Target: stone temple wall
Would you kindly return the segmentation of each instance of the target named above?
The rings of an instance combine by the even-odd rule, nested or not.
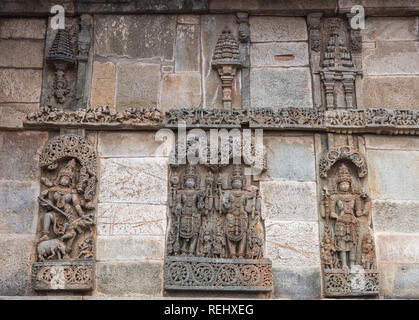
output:
[[[58,103],[58,67],[48,62],[57,31],[50,29],[49,1],[34,5],[18,1],[2,1],[0,8],[0,296],[69,295],[102,296],[170,296],[175,293],[165,289],[165,267],[171,222],[169,150],[158,152],[163,143],[155,138],[157,130],[168,125],[175,109],[179,120],[186,108],[196,110],[225,107],[222,83],[213,63],[214,50],[224,29],[228,29],[239,44],[242,64],[230,83],[232,110],[263,110],[266,118],[257,123],[255,113],[242,121],[229,123],[239,128],[263,128],[267,165],[266,171],[255,178],[262,201],[260,210],[264,225],[264,257],[272,261],[272,289],[260,298],[319,299],[327,297],[324,239],[327,229],[323,212],[327,201],[323,188],[331,189],[335,179],[349,180],[333,162],[322,177],[323,155],[345,145],[361,154],[361,164],[344,154],[337,160],[347,165],[353,182],[368,193],[368,199],[358,194],[371,227],[379,282],[377,298],[419,298],[419,1],[309,1],[304,5],[297,1],[277,2],[269,1],[263,6],[250,1],[184,0],[173,6],[171,1],[160,0],[140,6],[117,0],[110,6],[103,5],[103,1],[62,1],[67,17],[67,26],[74,45],[88,43],[87,53],[79,48],[76,67],[66,67],[65,103]],[[40,165],[48,141],[66,134],[82,135],[98,156],[96,177],[93,269],[90,288],[86,291],[35,290],[33,270],[44,216],[38,197],[46,187],[41,182],[44,172]],[[328,95],[327,70],[321,66],[333,24],[342,30],[352,6],[359,2],[366,8],[365,28],[358,33],[341,33],[354,65],[346,70],[353,78],[351,84],[335,85],[333,93]],[[102,111],[71,121],[43,109],[48,105],[70,111],[108,106],[120,120],[108,120]],[[289,110],[288,118],[300,110],[313,110],[322,121],[316,124],[301,115],[290,125],[283,125],[267,110]],[[133,107],[157,107],[162,117],[151,120],[146,116],[136,124],[127,110]],[[249,42],[239,40],[240,23],[236,12],[249,13],[242,23],[250,30]],[[369,167],[367,177],[360,175],[362,165]],[[235,292],[222,292],[223,297],[237,296]],[[361,262],[361,242],[359,237],[358,255]],[[338,106],[329,106],[331,95]],[[223,123],[204,127],[223,128]],[[315,46],[319,36],[322,50]],[[355,113],[362,113],[360,123]]]

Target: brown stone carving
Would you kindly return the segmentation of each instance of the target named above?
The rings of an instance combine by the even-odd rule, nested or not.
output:
[[[155,107],[148,108],[142,107],[143,108],[132,107],[119,113],[107,106],[102,106],[95,108],[83,109],[79,109],[75,111],[63,110],[59,108],[46,106],[48,107],[42,107],[40,111],[28,114],[25,120],[25,125],[32,126],[41,126],[45,125],[54,126],[62,126],[83,127],[94,126],[125,127],[140,127],[157,126],[163,124],[163,114]]]
[[[58,29],[55,34],[48,35],[47,40],[52,36],[53,39],[46,58],[47,65],[45,71],[46,74],[43,92],[42,103],[45,105],[62,109],[75,109],[87,107],[88,96],[86,93],[86,83],[89,54],[91,39],[91,17],[87,15],[83,15],[79,18],[75,19],[70,18],[66,19],[68,23],[64,29]],[[54,33],[53,30],[48,32]]]
[[[42,186],[39,198],[40,208],[40,216],[38,238],[36,248],[36,262],[33,266],[33,285],[35,290],[54,290],[59,289],[82,290],[91,289],[92,284],[91,279],[94,251],[95,227],[95,219],[94,215],[97,178],[97,154],[89,141],[77,135],[62,135],[49,140],[40,157],[40,166],[42,170],[41,180]]]
[[[217,70],[222,82],[223,97],[222,99],[224,108],[232,108],[232,99],[233,81],[236,74],[237,69],[241,68],[242,65],[240,57],[239,45],[232,35],[230,30],[226,28],[222,32],[218,40],[215,48],[213,57],[212,62],[212,67]]]
[[[167,239],[167,252],[165,272],[165,289],[170,290],[233,290],[270,291],[272,284],[271,262],[267,259],[263,259],[265,240],[264,224],[261,215],[261,198],[256,181],[252,181],[250,176],[244,175],[244,165],[237,164],[233,165],[216,166],[184,164],[171,166],[169,196],[170,220],[170,227]]]
[[[362,187],[363,183],[362,178],[366,176],[367,170],[365,159],[358,150],[348,146],[333,148],[323,155],[320,161],[320,176],[326,180],[322,181],[323,189],[320,207],[321,221],[321,253],[324,278],[325,296],[351,296],[378,295],[378,273],[376,269],[375,249],[371,219],[371,200]]]

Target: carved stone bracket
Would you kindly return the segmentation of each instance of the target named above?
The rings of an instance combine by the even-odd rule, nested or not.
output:
[[[270,292],[272,289],[272,268],[271,261],[267,259],[251,260],[253,259],[219,259],[192,257],[166,257],[164,281],[165,290],[186,290],[227,291],[265,291]]]
[[[49,141],[40,155],[40,166],[43,170],[41,176],[41,192],[39,197],[40,209],[36,248],[36,261],[32,267],[33,289],[38,290],[87,290],[92,289],[95,242],[96,235],[94,214],[97,179],[97,155],[92,144],[80,135],[68,134],[57,136]]]

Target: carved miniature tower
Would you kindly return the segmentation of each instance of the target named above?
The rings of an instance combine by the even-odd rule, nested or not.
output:
[[[232,105],[232,91],[233,81],[236,74],[237,69],[241,68],[242,64],[241,62],[240,55],[239,47],[237,42],[234,38],[229,30],[225,28],[219,38],[216,45],[212,61],[212,67],[217,70],[219,75],[221,79],[223,91],[223,96],[222,100],[224,109],[225,108],[231,109]]]

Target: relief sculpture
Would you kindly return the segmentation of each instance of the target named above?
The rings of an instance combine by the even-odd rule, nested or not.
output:
[[[97,181],[96,164],[97,156],[91,144],[85,139],[77,135],[63,135],[50,140],[40,156],[40,166],[43,170],[41,178],[41,193],[39,197],[40,211],[39,229],[36,250],[36,261],[33,266],[33,284],[35,290],[50,290],[63,289],[68,290],[91,289],[95,231],[95,219],[94,214],[96,185]]]
[[[257,184],[251,177],[244,174],[244,165],[238,164],[219,166],[208,166],[201,164],[187,164],[171,167],[169,195],[170,227],[167,239],[167,251],[165,273],[165,290],[231,290],[270,291],[272,284],[271,261],[263,258],[265,241],[265,234],[263,220],[261,216],[261,199]]]
[[[359,159],[358,163],[351,162],[353,157],[336,157],[326,155],[331,152],[337,153],[334,148],[323,156],[321,161],[329,158],[334,159],[329,166],[323,166],[325,173],[321,176],[328,181],[323,186],[321,205],[321,211],[322,240],[321,249],[325,286],[325,296],[353,296],[378,295],[378,275],[375,260],[375,249],[371,219],[371,199],[363,189],[363,183],[361,179],[367,174],[364,156],[357,150],[353,150],[349,147],[339,147],[347,150],[349,155],[356,155],[355,160]]]

